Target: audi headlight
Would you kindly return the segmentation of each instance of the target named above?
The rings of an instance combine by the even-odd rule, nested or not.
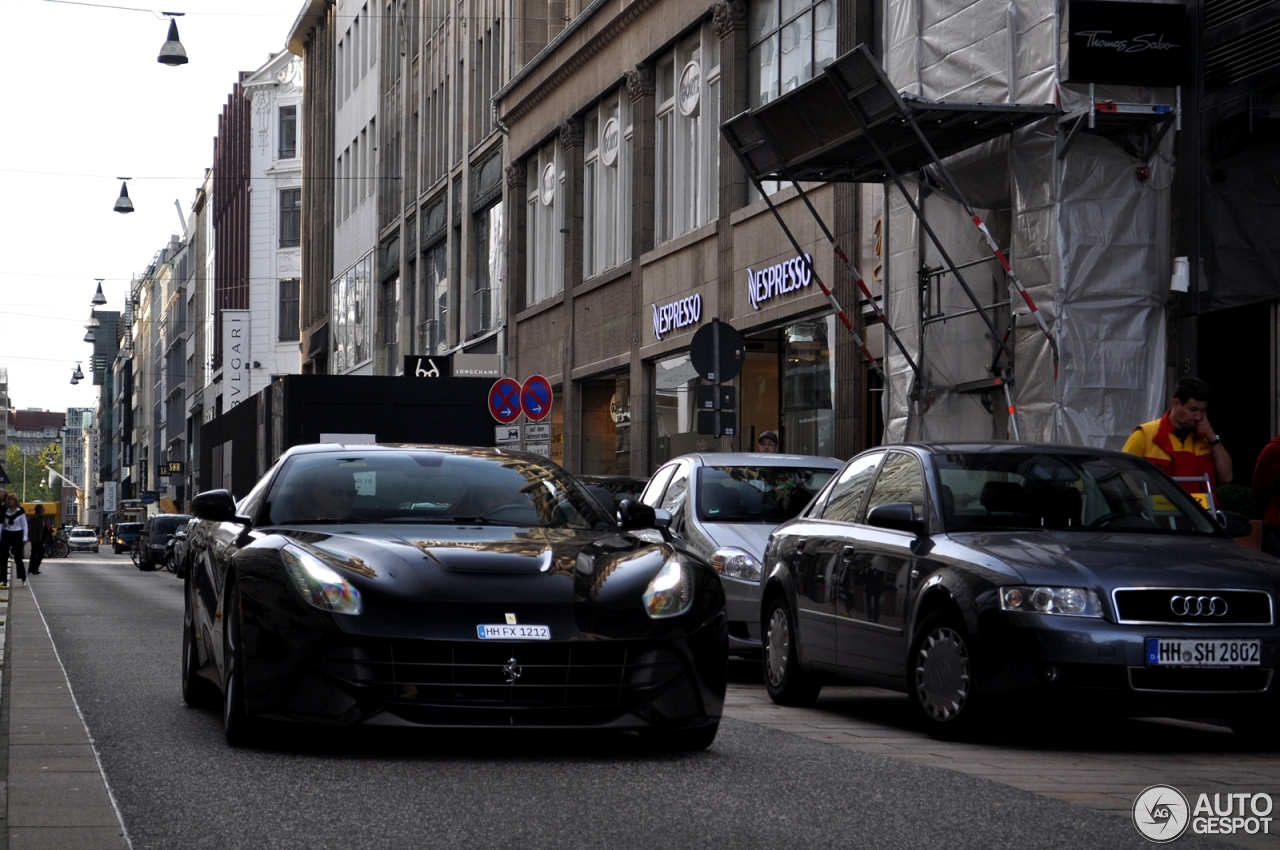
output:
[[[1002,587],[999,592],[1002,610],[1087,617],[1103,617],[1102,601],[1093,590],[1081,588],[1036,586]]]
[[[710,564],[718,573],[734,578],[758,583],[762,577],[762,568],[759,562],[749,553],[741,549],[732,547],[726,547],[715,550],[710,559]]]
[[[645,610],[650,617],[656,619],[678,616],[688,611],[693,602],[692,573],[677,557],[673,556],[665,562],[660,570],[649,583],[642,597]]]
[[[314,555],[298,547],[288,544],[281,549],[282,562],[294,586],[304,599],[317,608],[334,613],[345,614],[360,614],[362,609],[361,597],[358,590],[347,582],[344,578]]]

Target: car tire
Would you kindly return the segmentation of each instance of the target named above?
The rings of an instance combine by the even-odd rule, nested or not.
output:
[[[199,673],[199,657],[194,631],[194,613],[190,587],[187,589],[183,629],[182,656],[182,694],[186,704],[194,708],[205,708],[217,705],[217,689]]]
[[[224,732],[228,744],[234,747],[242,747],[253,743],[257,737],[257,724],[246,713],[245,704],[240,594],[238,585],[233,585],[229,591],[224,614],[223,647],[224,666],[222,704]]]
[[[941,740],[954,740],[969,737],[979,729],[985,710],[984,701],[975,686],[973,644],[958,615],[936,610],[926,617],[917,628],[908,657],[908,694],[912,707],[928,734]]]
[[[705,750],[712,744],[718,732],[719,722],[690,729],[666,730],[647,730],[641,734],[641,740],[652,750],[664,752],[693,752]]]
[[[779,594],[771,597],[764,620],[763,649],[762,655],[764,680],[770,697],[774,703],[786,706],[810,706],[817,698],[823,685],[819,679],[801,668],[796,645],[796,633],[790,607],[785,597]]]

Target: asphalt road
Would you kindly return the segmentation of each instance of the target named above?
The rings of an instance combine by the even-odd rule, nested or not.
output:
[[[178,687],[183,586],[168,573],[140,573],[127,558],[106,552],[47,562],[31,587],[66,670],[134,848],[309,848],[381,848],[480,847],[514,850],[545,847],[664,848],[998,848],[1149,847],[1127,819],[1027,793],[975,777],[840,748],[728,718],[710,750],[695,754],[649,754],[632,738],[421,732],[376,735],[318,729],[285,734],[257,749],[235,750],[225,744],[217,712],[185,707]],[[1184,835],[1179,847],[1218,846]]]

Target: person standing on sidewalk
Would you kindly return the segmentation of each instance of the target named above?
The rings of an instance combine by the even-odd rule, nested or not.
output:
[[[1180,380],[1175,388],[1169,409],[1159,419],[1139,425],[1132,433],[1123,448],[1124,452],[1142,457],[1169,475],[1175,477],[1208,476],[1211,490],[1231,482],[1233,476],[1232,461],[1220,438],[1207,419],[1209,386],[1198,378],[1188,377]],[[1188,492],[1198,492],[1202,487],[1194,482],[1180,482]]]
[[[8,560],[11,553],[17,570],[17,578],[25,585],[26,574],[23,560],[24,546],[28,538],[28,527],[25,514],[16,495],[8,495],[3,515],[3,522],[0,526],[0,558],[4,562],[0,568],[0,586],[8,587]]]
[[[46,553],[46,546],[50,542],[53,533],[44,512],[43,503],[36,502],[34,506],[34,516],[31,522],[28,534],[31,546],[28,570],[28,575],[39,575],[39,568]]]
[[[1259,456],[1254,469],[1251,485],[1253,498],[1264,509],[1262,551],[1273,556],[1280,556],[1280,434],[1265,446]]]

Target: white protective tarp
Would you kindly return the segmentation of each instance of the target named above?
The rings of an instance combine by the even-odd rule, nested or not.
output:
[[[1000,196],[1009,196],[1011,233],[997,238],[1010,254],[1014,269],[1057,338],[1060,357],[1056,370],[1049,344],[1015,289],[1007,288],[1015,313],[1015,398],[1021,439],[1119,448],[1135,424],[1150,419],[1163,408],[1166,352],[1165,311],[1170,271],[1170,224],[1173,134],[1167,134],[1144,182],[1137,177],[1138,159],[1104,137],[1082,133],[1063,159],[1058,157],[1058,121],[1049,118],[1015,132],[1010,140],[967,152],[947,162],[973,206],[1000,206]],[[1060,103],[1066,113],[1089,105],[1089,87],[1058,85],[1059,5],[1051,0],[976,0],[956,3],[912,0],[890,5],[885,23],[885,65],[890,79],[899,91],[946,102]],[[990,413],[975,396],[955,393],[954,385],[986,376],[993,344],[986,326],[974,316],[926,327],[920,359],[924,380],[916,405],[908,397],[913,375],[892,347],[886,349],[885,441],[1004,437],[1003,398],[996,396]],[[895,186],[886,186],[886,308],[891,322],[915,355],[922,339],[918,267],[942,263]],[[987,252],[961,206],[938,192],[926,198],[923,211],[954,261],[962,264]],[[1172,90],[1096,86],[1097,100],[1173,103]],[[984,266],[963,270],[979,301],[990,302],[992,268]],[[943,278],[945,308],[958,311],[972,306],[951,276]],[[917,182],[911,178],[908,191],[919,194]]]

